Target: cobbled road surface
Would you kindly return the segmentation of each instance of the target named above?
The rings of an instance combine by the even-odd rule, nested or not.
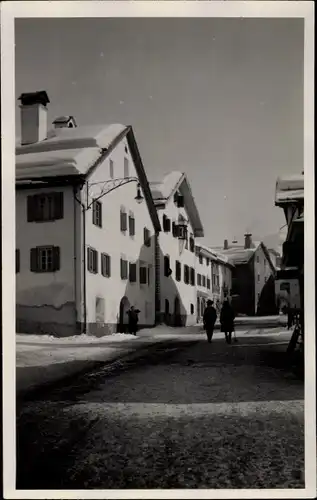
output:
[[[304,488],[304,394],[303,381],[291,371],[285,361],[285,352],[290,335],[276,329],[243,331],[237,333],[238,342],[228,346],[224,341],[223,334],[216,333],[212,342],[208,344],[203,333],[188,334],[180,341],[175,340],[137,359],[119,364],[112,370],[101,366],[93,373],[82,375],[75,380],[18,403],[17,408],[17,489],[95,489],[248,488]]]

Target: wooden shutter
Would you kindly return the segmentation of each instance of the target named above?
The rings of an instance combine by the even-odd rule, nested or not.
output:
[[[127,214],[125,212],[121,211],[120,214],[120,230],[122,231],[126,231],[127,229]]]
[[[36,204],[37,197],[34,195],[32,195],[27,197],[27,220],[28,222],[32,222],[36,220],[36,210],[37,202]]]
[[[134,263],[130,263],[129,266],[129,281],[133,283],[136,282],[136,264]]]
[[[53,271],[56,271],[60,270],[60,247],[53,247]]]
[[[98,207],[97,209],[99,212],[99,224],[98,224],[101,229],[102,225],[102,203],[100,202],[96,202],[98,203]]]
[[[122,259],[120,259],[120,263],[121,279],[125,280],[126,278],[127,280],[127,261]]]
[[[108,255],[106,255],[106,276],[109,277],[111,276],[111,263],[110,256]]]
[[[31,248],[30,253],[30,268],[31,272],[38,272],[38,249],[36,248]]]
[[[129,234],[132,236],[136,235],[135,234],[135,220],[133,216],[131,214],[129,217]]]
[[[16,273],[19,273],[20,271],[20,250],[18,249],[15,250],[16,260]]]
[[[93,250],[93,269],[94,273],[98,273],[98,252],[95,250]]]
[[[54,195],[52,196],[54,205],[54,219],[62,219],[63,217],[64,208],[63,205],[63,192],[57,192],[52,194]]]
[[[147,272],[146,267],[140,267],[140,284],[146,284],[147,280]]]

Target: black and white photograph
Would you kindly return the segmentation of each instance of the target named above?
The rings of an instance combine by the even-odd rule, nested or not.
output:
[[[5,2],[1,9],[2,117],[3,346],[4,498],[155,498],[278,498],[316,497],[314,183],[313,81],[314,5],[311,1],[187,2]]]

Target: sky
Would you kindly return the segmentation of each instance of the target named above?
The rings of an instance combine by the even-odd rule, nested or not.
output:
[[[16,59],[16,99],[23,92],[46,90],[50,100],[48,116],[51,123],[58,115],[74,115],[78,125],[113,123],[132,125],[149,180],[158,180],[171,170],[186,172],[204,226],[205,236],[202,242],[211,246],[223,245],[223,239],[242,239],[247,230],[257,239],[273,238],[285,223],[283,211],[274,205],[275,182],[278,176],[300,173],[303,169],[303,95],[304,25],[302,19],[192,18],[176,18],[44,19],[17,19],[15,27]],[[20,114],[17,100],[16,109],[16,136],[20,135]]]

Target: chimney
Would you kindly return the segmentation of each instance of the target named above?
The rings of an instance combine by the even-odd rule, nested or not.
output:
[[[60,128],[76,128],[77,126],[76,122],[73,116],[60,116],[53,121],[53,125],[55,129]]]
[[[246,249],[250,249],[252,244],[252,235],[251,233],[247,233],[243,236],[245,236],[245,243],[244,248]]]
[[[224,245],[223,249],[226,250],[228,250],[229,246],[228,245],[228,241],[226,238],[224,241]]]
[[[45,140],[47,137],[47,109],[46,105],[50,102],[46,92],[44,91],[37,91],[39,92],[26,93],[22,93],[18,100],[21,100],[20,110],[21,108],[21,145],[33,144]]]

